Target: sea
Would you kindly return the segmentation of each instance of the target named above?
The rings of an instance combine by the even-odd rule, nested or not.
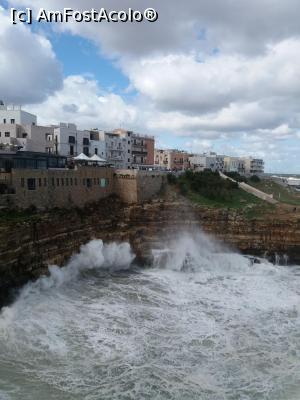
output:
[[[21,289],[13,303],[0,311],[0,400],[129,400],[134,399],[165,400],[300,400],[300,266],[274,265],[266,260],[247,257],[225,247],[200,231],[182,232],[170,240],[162,238],[157,248],[152,251],[153,258],[151,267],[143,268],[136,263],[134,254],[128,243],[105,244],[100,240],[94,240],[82,246],[80,252],[72,257],[65,267],[49,266],[49,275],[28,284]]]

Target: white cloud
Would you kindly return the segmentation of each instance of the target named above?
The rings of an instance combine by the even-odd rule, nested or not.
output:
[[[20,104],[41,102],[56,90],[60,88],[62,81],[62,74],[61,67],[55,56],[50,43],[44,36],[34,33],[23,25],[12,25],[5,10],[0,7],[0,99],[6,101]]]
[[[134,124],[137,125],[138,114],[136,109],[133,105],[129,105],[119,96],[115,94],[103,92],[96,81],[82,76],[69,76],[64,80],[62,89],[51,96],[44,102],[38,105],[30,106],[27,109],[37,114],[39,118],[38,122],[41,124],[55,124],[59,122],[71,122],[77,124],[78,127],[87,129],[91,128],[110,129],[122,126],[129,127]]]
[[[64,0],[63,5],[61,0],[10,0],[10,5],[30,6],[37,10],[42,7],[51,10],[60,10],[64,7],[81,10],[87,10],[93,8],[105,7],[109,10],[115,9],[120,10],[131,8],[142,10],[150,6],[157,9],[159,16],[158,22],[152,23],[132,23],[128,24],[100,23],[81,23],[57,25],[57,29],[66,30],[93,40],[108,53],[112,54],[137,56],[144,54],[163,52],[172,53],[206,46],[203,40],[198,40],[204,35],[211,47],[217,47],[223,52],[237,52],[251,54],[259,52],[264,52],[266,44],[275,43],[290,37],[299,36],[300,32],[299,20],[300,4],[298,0],[239,0],[189,0],[188,3],[180,0],[151,0],[151,4],[146,0],[102,0],[100,5],[98,0]]]
[[[218,143],[222,144],[223,152],[251,154],[265,157],[275,163],[287,158],[288,151],[294,154],[296,147],[287,145],[299,137],[300,119],[299,107],[300,85],[300,26],[299,22],[300,4],[299,0],[202,0],[189,0],[188,4],[178,0],[152,0],[150,5],[146,0],[102,0],[101,7],[116,9],[155,7],[159,14],[159,21],[152,24],[74,23],[52,25],[53,29],[74,34],[92,40],[102,52],[112,58],[130,80],[130,87],[136,90],[137,96],[133,102],[112,93],[103,92],[96,81],[79,76],[66,78],[62,89],[53,94],[51,85],[47,86],[43,78],[50,77],[57,83],[53,67],[37,81],[37,88],[30,86],[33,91],[23,90],[30,100],[38,101],[38,94],[49,98],[41,104],[31,109],[40,115],[43,122],[73,121],[82,127],[114,128],[119,125],[160,135],[160,142],[164,144],[163,133],[187,137],[187,145],[205,149]],[[67,6],[76,9],[100,8],[97,0],[65,0],[62,6],[61,0],[11,0],[10,4],[57,10]],[[45,64],[51,66],[56,63],[50,44],[40,35],[35,35],[26,29],[18,26],[21,31],[31,35],[28,41],[34,46],[44,40],[44,45],[37,46],[53,61]],[[11,98],[22,92],[16,86],[25,83],[16,81],[11,89],[3,85],[3,92],[11,93]],[[19,54],[14,58],[10,55],[8,66],[16,64],[16,59],[28,71],[25,57],[21,60]],[[33,68],[46,68],[44,63],[37,63]],[[39,76],[39,71],[33,70],[32,75]],[[0,90],[2,85],[0,74]]]
[[[228,55],[210,56],[202,60],[198,59],[197,54],[187,55],[171,55],[163,57],[149,58],[133,61],[124,65],[124,69],[134,86],[138,91],[152,100],[161,109],[179,111],[185,111],[189,113],[202,114],[226,107],[235,102],[256,102],[266,99],[273,99],[282,98],[294,101],[300,94],[300,40],[290,39],[268,47],[267,53],[252,58],[238,55]]]
[[[189,140],[186,144],[186,149],[187,147],[188,151],[195,154],[196,153],[202,153],[210,151],[212,151],[213,147],[213,143],[211,140],[203,139],[194,139],[190,141]]]

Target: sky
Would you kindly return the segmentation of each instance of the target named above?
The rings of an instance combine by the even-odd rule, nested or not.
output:
[[[120,127],[155,136],[157,147],[182,149],[195,153],[211,151],[234,156],[250,156],[264,158],[267,172],[300,173],[300,0],[163,0],[0,0],[0,99],[10,104],[21,104],[23,109],[36,114],[40,125],[62,122],[74,122],[81,128],[113,129]],[[127,23],[55,23],[11,24],[10,7],[21,10],[29,6],[35,12],[41,8],[58,11],[65,7],[80,10],[98,9],[104,7],[108,10],[126,10],[130,7],[142,11],[149,7],[155,8],[158,13],[157,22]]]

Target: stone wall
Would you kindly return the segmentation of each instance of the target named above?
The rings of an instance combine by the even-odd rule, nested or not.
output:
[[[115,194],[125,203],[132,204],[147,201],[159,194],[166,181],[165,175],[157,172],[132,170],[118,170],[108,167],[89,167],[85,166],[74,169],[49,169],[45,170],[35,169],[14,169],[10,174],[0,174],[0,178],[3,175],[2,181],[8,184],[15,194],[0,194],[0,207],[12,207],[27,208],[34,206],[39,209],[63,208],[75,206],[82,207],[89,203],[92,203]]]
[[[268,194],[257,189],[243,182],[240,182],[239,185],[240,188],[249,193],[271,204],[275,204],[279,202],[273,198],[273,195]]]
[[[153,194],[158,194],[162,190],[166,183],[166,174],[158,172],[139,171],[137,178],[137,189],[138,203],[150,200],[153,196]]]
[[[57,170],[53,169],[43,170],[29,170],[25,169],[12,171],[12,185],[15,190],[15,201],[17,206],[21,208],[26,208],[33,206],[41,209],[48,208],[74,206],[81,207],[88,203],[95,202],[112,194],[114,189],[113,180],[113,170],[110,168],[103,168],[83,167],[75,170],[71,169],[65,169]]]
[[[152,198],[160,192],[164,186],[166,182],[166,178],[165,174],[158,172],[151,171],[133,170],[117,170],[114,177],[115,185],[115,192],[124,202],[129,204],[140,203],[150,200]]]

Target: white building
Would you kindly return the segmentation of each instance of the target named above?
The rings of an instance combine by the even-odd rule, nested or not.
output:
[[[125,169],[142,165],[154,165],[154,137],[143,135],[134,134],[133,132],[122,129],[117,129],[112,132],[106,132],[95,129],[91,130],[79,130],[75,124],[69,123],[61,123],[51,126],[37,126],[37,116],[24,111],[19,107],[14,106],[10,107],[6,106],[0,100],[0,148],[10,150],[18,150],[53,153],[72,158],[78,156],[81,152],[88,156],[92,156],[95,154],[109,162],[117,168]]]
[[[106,159],[107,158],[106,153],[106,149],[105,136],[102,134],[105,132],[95,129],[90,131],[89,130],[90,138],[90,156],[92,156],[95,154],[104,159]]]
[[[241,158],[237,157],[224,156],[224,171],[227,172],[235,172],[241,174],[245,174],[245,160]]]
[[[37,117],[34,115],[29,113],[22,110],[20,106],[9,106],[5,105],[1,100],[0,102],[0,124],[10,124],[12,125],[16,124],[21,125],[36,125],[37,123]]]
[[[208,153],[191,155],[189,158],[190,165],[193,170],[200,171],[204,171],[205,169],[209,169],[213,171],[224,171],[224,156],[218,155],[215,153],[212,152]]]
[[[102,158],[106,158],[105,144],[104,140],[100,139],[99,135],[99,131],[95,130],[90,131],[88,130],[78,130],[76,124],[66,123],[61,123],[57,126],[53,127],[54,131],[54,140],[52,146],[52,152],[61,155],[69,157],[75,157],[80,154],[83,153],[88,156],[92,156],[95,154],[99,155]]]
[[[299,178],[291,177],[287,177],[289,178],[285,178],[284,181],[286,182],[287,186],[297,191],[300,191],[300,180]]]
[[[113,132],[103,132],[99,135],[101,139],[105,141],[106,160],[117,168],[121,169],[125,169],[130,168],[132,163],[131,140],[131,131],[115,131]]]
[[[9,107],[0,102],[0,145],[1,149],[10,150],[32,151],[37,152],[49,152],[53,145],[51,142],[54,138],[54,131],[53,127],[45,127],[37,125],[37,117],[34,115],[24,111],[19,107],[13,106]]]
[[[48,150],[54,146],[48,141],[53,139],[54,135],[54,129],[50,127],[45,127],[34,125],[28,125],[10,124],[4,123],[6,124],[0,124],[0,148],[6,150],[34,151],[35,152],[52,152]]]
[[[259,175],[264,173],[264,161],[261,159],[259,159],[250,157],[248,158],[243,158],[245,166],[245,174],[250,175]]]
[[[58,126],[54,127],[55,140],[55,144],[54,151],[55,153],[69,157],[73,157],[83,153],[90,157],[90,131],[78,130],[76,125],[71,123],[60,123]]]

